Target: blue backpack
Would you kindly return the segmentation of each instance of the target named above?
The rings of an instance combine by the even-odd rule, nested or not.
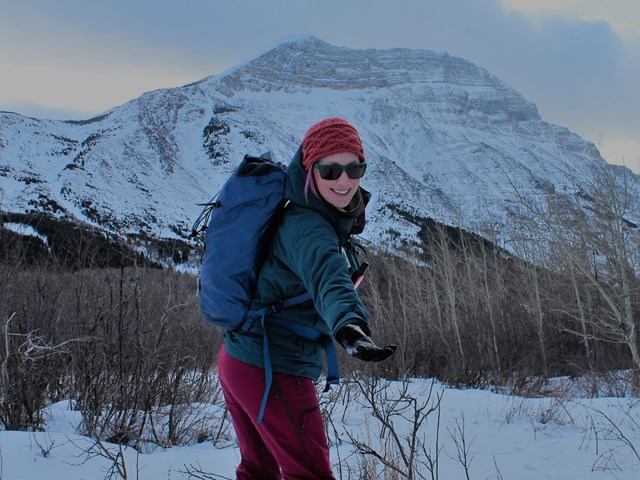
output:
[[[283,165],[272,162],[269,152],[259,157],[246,156],[217,194],[207,203],[192,228],[192,236],[205,232],[205,242],[198,287],[200,309],[204,320],[226,330],[236,331],[242,328],[248,329],[252,326],[247,322],[257,278],[269,245],[272,231],[278,217],[277,213],[282,212],[286,173]]]
[[[311,300],[308,293],[282,301],[275,305],[256,310],[251,309],[257,278],[269,248],[273,231],[285,207],[284,192],[286,177],[285,167],[272,161],[270,152],[257,157],[246,155],[218,193],[207,203],[192,227],[191,237],[205,233],[205,242],[198,285],[199,304],[203,319],[207,322],[230,331],[249,330],[258,322],[262,323],[264,332],[263,347],[266,387],[258,420],[262,422],[268,394],[273,379],[269,355],[266,323],[278,324],[309,340],[321,343],[327,355],[328,367],[326,390],[339,381],[338,364],[332,339],[312,328],[280,320],[270,315],[281,310]]]

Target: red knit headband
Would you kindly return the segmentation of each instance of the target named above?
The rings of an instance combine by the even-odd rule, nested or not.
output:
[[[302,142],[302,163],[307,172],[314,163],[321,159],[333,154],[347,152],[357,155],[362,161],[366,161],[363,147],[357,130],[345,120],[340,118],[327,118],[311,126],[306,133]]]

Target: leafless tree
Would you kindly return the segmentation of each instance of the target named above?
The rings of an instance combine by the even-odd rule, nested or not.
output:
[[[532,198],[516,190],[516,194],[528,217],[538,226],[540,234],[530,242],[531,248],[554,248],[560,255],[555,257],[564,262],[554,267],[565,265],[574,286],[580,328],[572,332],[585,339],[585,344],[588,352],[590,339],[622,344],[627,347],[636,369],[640,369],[640,346],[638,336],[640,301],[640,234],[637,211],[640,201],[639,177],[622,170],[617,174],[609,165],[593,162],[594,179],[587,189],[578,189],[569,196],[548,195]],[[581,293],[583,289],[597,296],[592,312],[588,316]]]

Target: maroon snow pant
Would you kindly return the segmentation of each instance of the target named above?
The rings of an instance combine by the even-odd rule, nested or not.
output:
[[[222,347],[218,361],[218,373],[228,410],[233,422],[242,458],[236,472],[236,480],[293,480],[334,479],[330,466],[329,451],[317,395],[313,381],[307,378],[274,373],[263,422],[258,425],[257,420],[265,386],[264,370],[234,359]]]

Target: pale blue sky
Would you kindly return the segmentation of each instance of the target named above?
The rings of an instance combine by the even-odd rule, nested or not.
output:
[[[607,161],[626,164],[640,174],[640,55],[640,0],[200,0],[0,0],[0,109],[46,118],[86,118],[157,88],[180,86],[220,72],[252,57],[290,35],[311,34],[333,44],[357,48],[387,48],[402,47],[440,51],[465,58],[494,73],[536,104],[545,120],[565,126],[598,145]]]

